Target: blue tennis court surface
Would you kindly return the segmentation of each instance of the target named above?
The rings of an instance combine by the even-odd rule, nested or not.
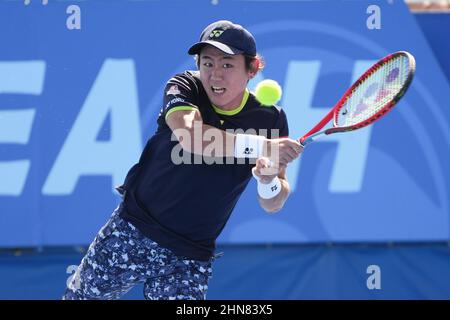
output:
[[[450,299],[450,249],[447,243],[371,245],[363,244],[342,245],[266,246],[222,246],[218,249],[226,254],[215,262],[212,279],[209,286],[208,299],[371,299]],[[0,299],[59,299],[74,267],[82,257],[80,250],[73,248],[52,248],[37,252],[1,252],[0,257]],[[136,286],[123,299],[143,299],[141,286]],[[379,279],[374,278],[376,268],[378,273]]]

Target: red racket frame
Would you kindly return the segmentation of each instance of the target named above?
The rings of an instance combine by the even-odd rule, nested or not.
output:
[[[378,120],[389,112],[398,102],[403,96],[411,84],[415,71],[415,59],[411,54],[405,51],[399,51],[388,55],[377,62],[367,70],[364,74],[359,77],[330,111],[322,120],[307,133],[299,139],[301,144],[306,145],[314,140],[310,138],[322,135],[326,135],[334,133],[351,131],[365,127]],[[368,78],[372,74],[391,60],[396,58],[401,55],[406,56],[408,59],[410,67],[405,83],[401,90],[381,109],[371,117],[359,123],[350,126],[340,127],[337,124],[338,114],[347,100],[351,95],[353,90]],[[332,118],[333,120],[333,126],[321,132],[319,132]]]

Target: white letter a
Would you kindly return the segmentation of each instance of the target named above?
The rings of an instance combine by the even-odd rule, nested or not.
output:
[[[62,148],[43,188],[43,194],[58,195],[63,195],[72,193],[80,176],[85,175],[110,175],[113,179],[113,186],[121,183],[129,167],[136,162],[142,148],[138,101],[136,87],[134,64],[132,60],[117,60],[107,59],[104,64]],[[110,118],[110,137],[108,141],[98,141],[97,136],[109,114]]]

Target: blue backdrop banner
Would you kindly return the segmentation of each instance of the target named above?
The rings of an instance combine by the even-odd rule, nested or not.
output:
[[[55,1],[43,6],[39,0],[26,5],[21,1],[0,2],[0,247],[88,244],[119,201],[112,188],[121,183],[128,170],[138,159],[144,144],[156,128],[156,119],[161,107],[163,85],[173,74],[196,67],[194,61],[186,52],[188,47],[197,40],[204,27],[215,20],[228,19],[246,26],[256,37],[259,51],[268,64],[262,73],[249,84],[252,89],[263,78],[276,79],[282,85],[284,94],[280,104],[288,115],[291,137],[298,137],[315,124],[340,97],[348,86],[373,62],[391,52],[405,50],[414,54],[417,64],[416,77],[406,96],[388,116],[375,125],[354,133],[330,137],[311,145],[299,160],[289,165],[288,175],[293,191],[284,209],[277,215],[266,215],[257,203],[255,182],[251,183],[243,195],[219,240],[224,243],[363,241],[437,241],[449,239],[450,115],[450,87],[414,18],[402,1],[209,1],[182,1]]]

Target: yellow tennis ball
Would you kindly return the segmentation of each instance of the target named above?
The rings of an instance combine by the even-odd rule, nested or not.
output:
[[[255,89],[255,97],[262,105],[266,106],[270,106],[274,105],[281,99],[282,93],[282,89],[280,85],[274,80],[267,79],[258,83]]]

